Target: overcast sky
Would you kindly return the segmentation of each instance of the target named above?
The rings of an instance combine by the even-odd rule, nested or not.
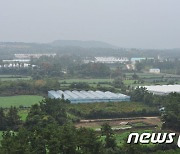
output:
[[[180,0],[0,0],[0,41],[16,41],[31,42],[50,42],[57,39],[68,40],[94,40],[105,41],[121,47],[152,48],[180,48]]]

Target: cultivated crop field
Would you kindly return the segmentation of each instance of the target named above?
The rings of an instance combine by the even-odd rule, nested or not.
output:
[[[147,73],[136,73],[140,78],[148,78],[161,77],[163,76],[163,74],[159,74]],[[132,76],[134,73],[126,73],[127,78],[128,77],[132,77]]]
[[[10,75],[0,75],[0,81],[10,81],[23,80],[28,80],[33,79],[29,76],[24,76]]]
[[[88,122],[81,121],[75,125],[78,128],[82,127],[91,128],[100,128],[103,123],[108,123],[112,128],[119,127],[127,126],[138,127],[142,127],[147,126],[147,127],[151,125],[155,125],[159,128],[161,127],[162,123],[159,117],[137,117],[139,118],[134,117],[132,118],[124,118],[124,119],[119,118],[115,119],[117,118],[111,119],[98,119],[98,121],[86,121]]]
[[[109,121],[106,120],[108,119],[101,119],[100,121],[96,121],[92,122],[93,121],[85,122],[80,122],[75,124],[76,127],[78,128],[82,127],[94,129],[97,132],[101,130],[101,126],[105,123],[107,123],[112,127],[110,128],[117,130],[115,131],[114,132],[114,136],[116,140],[117,145],[119,146],[123,146],[123,145],[126,141],[130,133],[135,132],[140,134],[146,132],[153,132],[160,131],[160,130],[162,123],[159,117],[141,117],[137,118],[133,117],[135,118],[119,119],[109,119]],[[104,143],[105,136],[101,136],[101,139]],[[153,144],[149,144],[146,146],[153,146]],[[119,130],[115,129],[118,128]],[[137,127],[134,127],[135,126]]]
[[[110,79],[106,79],[102,78],[103,79],[71,79],[59,80],[61,84],[62,83],[65,82],[71,84],[69,83],[77,82],[81,82],[92,83],[105,82],[110,82],[111,80]]]
[[[109,88],[113,86],[109,85],[112,83],[113,79],[108,78],[104,79],[106,78],[100,78],[102,79],[98,78],[94,79],[90,78],[91,79],[69,79],[59,80],[61,87],[67,87],[69,86],[73,83],[77,83],[81,82],[89,84],[91,87],[96,88],[98,84],[101,86],[105,87],[109,87]]]
[[[18,96],[14,96],[0,97],[0,107],[7,108],[11,107],[9,106],[14,106],[18,107],[20,106],[29,107],[34,104],[39,103],[39,100],[40,102],[43,98],[42,96],[30,95],[22,95]]]
[[[70,108],[75,109],[80,112],[86,114],[93,111],[99,111],[101,110],[105,112],[110,112],[123,113],[143,111],[143,113],[145,109],[148,113],[148,111],[153,111],[157,109],[154,107],[149,107],[149,106],[142,103],[136,102],[113,102],[109,103],[86,103],[72,104],[71,103]]]

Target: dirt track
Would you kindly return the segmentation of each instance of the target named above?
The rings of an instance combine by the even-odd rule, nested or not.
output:
[[[96,127],[100,126],[104,123],[106,122],[110,124],[112,126],[117,126],[121,125],[122,122],[134,123],[138,122],[142,122],[147,123],[152,125],[156,125],[160,126],[161,125],[161,121],[159,117],[133,117],[131,118],[123,118],[107,119],[100,119],[86,120],[82,120],[78,123],[75,124],[77,128],[82,127]]]

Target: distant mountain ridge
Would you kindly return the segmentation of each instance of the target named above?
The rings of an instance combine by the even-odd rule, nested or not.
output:
[[[89,41],[73,40],[55,40],[57,41],[53,41],[51,44],[51,45],[60,47],[73,46],[81,47],[86,48],[117,48],[117,47],[108,43],[100,41]]]
[[[180,58],[180,49],[163,49],[159,50],[155,49],[144,49],[128,48],[124,48],[116,47],[110,44],[104,42],[96,41],[65,41],[61,40],[63,41],[55,41],[51,43],[38,43],[18,42],[0,42],[0,60],[7,59],[14,59],[14,54],[41,53],[55,53],[61,55],[76,55],[82,57],[93,57],[97,56],[102,57],[107,56],[128,57],[128,58],[137,57],[155,57],[155,58],[159,56],[165,58]]]

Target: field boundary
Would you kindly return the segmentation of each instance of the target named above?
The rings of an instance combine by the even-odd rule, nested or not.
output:
[[[119,118],[105,119],[94,119],[84,120],[80,120],[80,123],[84,123],[97,122],[109,121],[113,121],[126,120],[137,120],[150,119],[158,118],[158,116],[154,117],[137,117],[123,118]]]

